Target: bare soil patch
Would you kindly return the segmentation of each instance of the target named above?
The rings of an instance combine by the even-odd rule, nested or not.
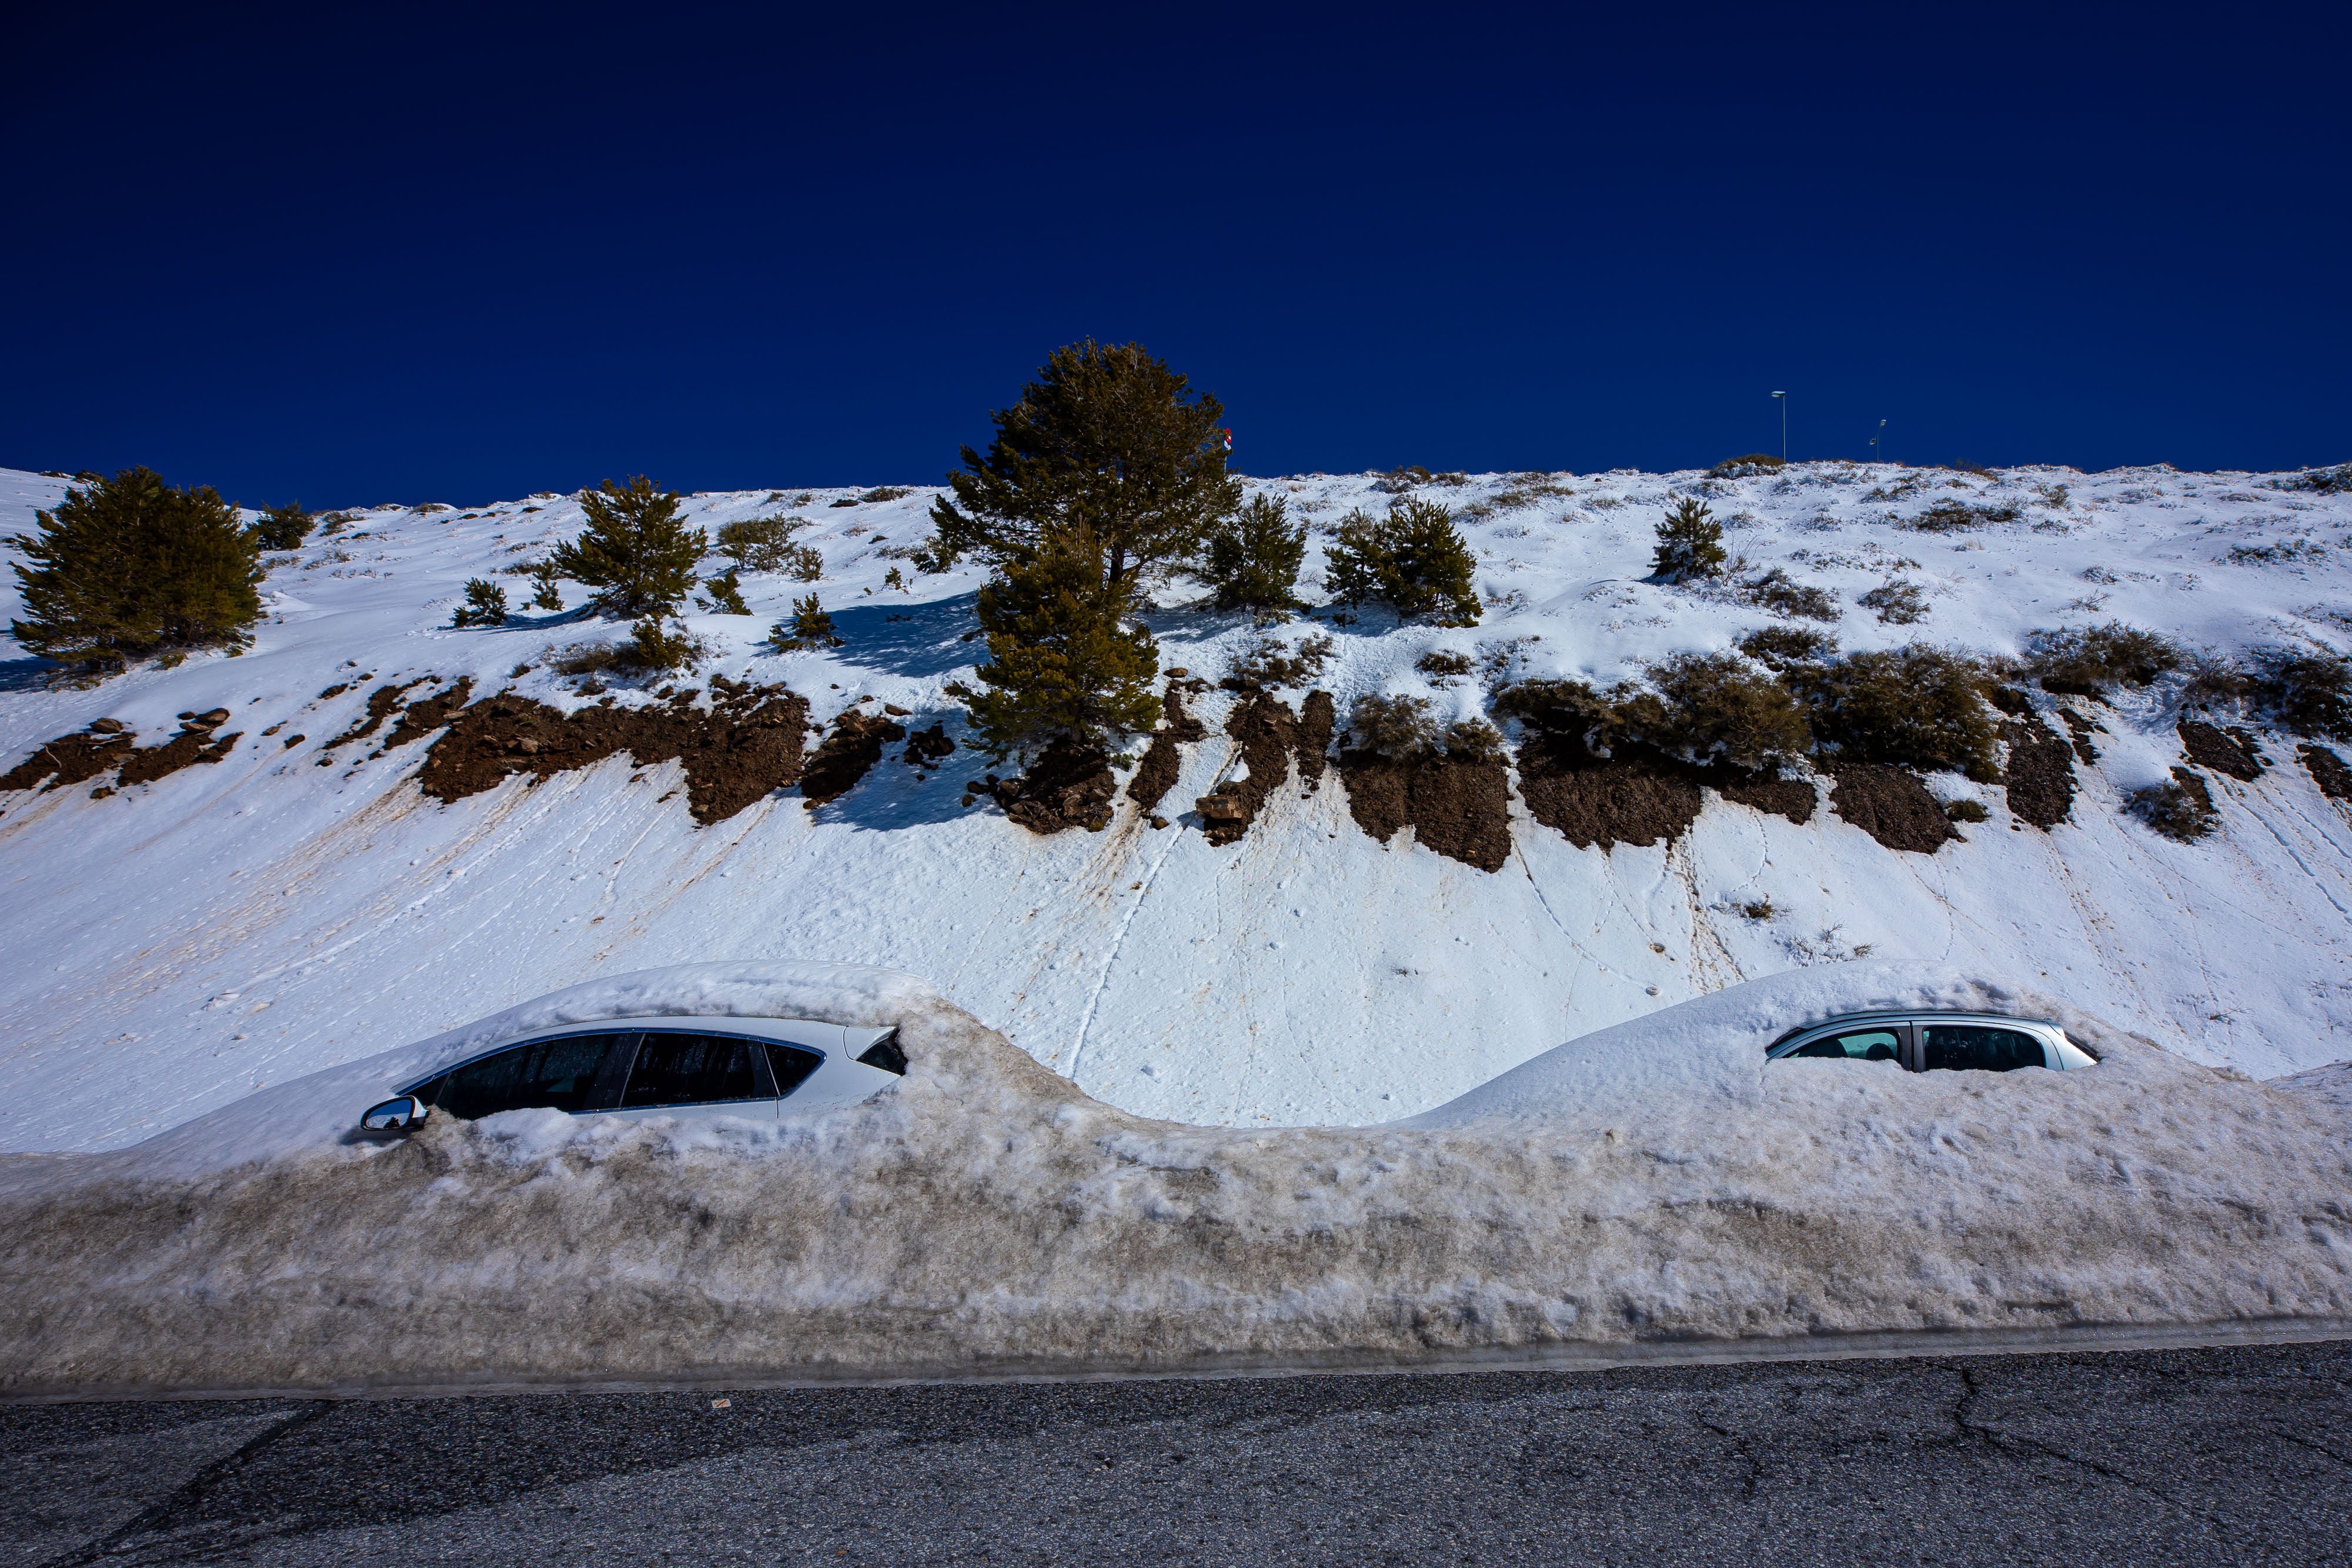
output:
[[[1702,792],[1686,769],[1645,758],[1587,758],[1580,743],[1559,737],[1538,734],[1521,748],[1518,758],[1520,791],[1536,821],[1565,835],[1576,847],[1611,849],[1622,842],[1642,847],[1675,841],[1694,824],[1704,804]]]
[[[1041,835],[1075,828],[1099,831],[1108,824],[1117,784],[1105,752],[1098,747],[1081,747],[1066,738],[1054,742],[1024,775],[1003,780],[992,791],[1011,821]]]
[[[326,743],[324,749],[330,751],[347,743],[373,737],[401,705],[401,700],[408,691],[438,679],[429,674],[401,684],[388,684],[370,693],[362,718],[350,729]]]
[[[2002,722],[2002,736],[2010,747],[2005,790],[2011,813],[2044,831],[2068,818],[2076,788],[2072,749],[2029,705],[2016,717]]]
[[[1811,779],[1759,776],[1740,777],[1727,774],[1720,779],[1708,775],[1703,780],[1716,789],[1726,800],[1760,811],[1781,815],[1795,825],[1804,825],[1811,820],[1818,804],[1818,790]]]
[[[50,778],[47,789],[84,783],[118,765],[135,745],[135,736],[128,732],[110,733],[75,732],[47,741],[5,775],[0,775],[0,790],[28,790]]]
[[[800,780],[804,800],[812,808],[834,800],[851,790],[880,759],[885,744],[905,737],[906,728],[885,716],[869,716],[853,707],[838,715],[829,734],[808,761]]]
[[[2063,706],[2056,710],[2070,732],[2072,750],[2084,766],[2095,765],[2099,759],[2099,754],[2088,737],[2095,733],[2106,733],[2105,727],[2095,720]]]
[[[1252,690],[1234,709],[1224,727],[1237,743],[1244,776],[1228,780],[1196,800],[1195,809],[1204,820],[1203,835],[1212,844],[1230,844],[1244,834],[1268,794],[1288,779],[1297,721],[1287,706],[1263,690]]]
[[[1942,809],[1917,777],[1905,769],[1880,764],[1848,763],[1832,765],[1832,807],[1839,816],[1867,832],[1886,849],[1931,854],[1948,840],[1958,837]]]
[[[713,709],[599,706],[570,714],[503,692],[464,709],[427,753],[418,781],[425,794],[447,803],[487,790],[512,774],[527,772],[541,779],[627,751],[640,765],[678,759],[685,765],[690,813],[700,825],[719,821],[801,778],[807,702],[784,687],[737,685]]]
[[[1153,810],[1175,781],[1181,766],[1181,744],[1198,741],[1205,737],[1205,726],[1184,709],[1180,685],[1172,678],[1162,696],[1164,724],[1154,734],[1127,792],[1147,814]]]
[[[2234,727],[2227,728],[2192,720],[2183,720],[2176,727],[2189,762],[2246,783],[2259,779],[2265,769],[2257,748],[2257,739],[2248,731]]]
[[[2324,795],[2331,799],[2352,800],[2352,768],[2328,747],[2306,743],[2298,747],[2298,756]]]
[[[1305,700],[1294,736],[1294,751],[1306,791],[1312,793],[1318,789],[1326,770],[1328,750],[1336,723],[1336,706],[1332,693],[1318,689],[1310,692]]]
[[[407,744],[453,722],[457,714],[465,708],[471,698],[472,684],[471,677],[460,677],[447,691],[407,705],[401,717],[384,741],[384,750]]]
[[[1470,761],[1439,755],[1399,762],[1370,750],[1353,749],[1340,753],[1339,766],[1352,817],[1370,836],[1385,843],[1408,824],[1415,829],[1416,842],[1441,854],[1491,873],[1500,870],[1509,854],[1508,786],[1505,765],[1498,761]]]

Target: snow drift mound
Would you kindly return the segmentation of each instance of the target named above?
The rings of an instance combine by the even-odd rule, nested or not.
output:
[[[746,964],[655,971],[556,994],[467,1030],[293,1084],[125,1152],[0,1159],[0,1387],[13,1393],[408,1385],[1400,1361],[1442,1353],[1836,1333],[2352,1317],[2352,1171],[2333,1103],[2200,1068],[2042,998],[1946,970],[1862,964],[1746,985],[1570,1044],[1410,1124],[1243,1132],[1146,1121],[1096,1103],[911,977],[849,967]],[[477,1034],[642,1011],[792,1013],[898,1028],[910,1070],[894,1091],[796,1124],[606,1124],[533,1112],[428,1126],[393,1146],[339,1141],[371,1089]],[[1760,1063],[1762,1040],[1824,1011],[1929,999],[2059,1018],[2105,1061],[2083,1072],[1916,1075],[1851,1062]]]

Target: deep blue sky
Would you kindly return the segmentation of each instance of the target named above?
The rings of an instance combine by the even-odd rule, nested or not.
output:
[[[1771,389],[1790,390],[1792,456],[1858,456],[1880,417],[1901,459],[2273,467],[2352,458],[2352,127],[2343,75],[2352,8],[2068,6],[1165,7],[604,7],[143,8],[83,4],[5,23],[0,465],[75,470],[142,463],[249,502],[478,501],[642,471],[681,489],[936,480],[1054,346],[1083,336],[1141,341],[1226,402],[1243,471],[1674,467],[1779,445]]]

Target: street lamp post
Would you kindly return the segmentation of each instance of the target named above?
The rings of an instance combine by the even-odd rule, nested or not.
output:
[[[1785,391],[1775,391],[1770,395],[1780,405],[1781,413],[1782,434],[1782,460],[1785,466],[1788,457],[1787,427],[1786,413],[1787,406]]]
[[[1882,446],[1884,431],[1887,423],[1886,419],[1882,419],[1875,432],[1868,444],[1874,450],[1874,461],[1883,460],[1885,454]]]

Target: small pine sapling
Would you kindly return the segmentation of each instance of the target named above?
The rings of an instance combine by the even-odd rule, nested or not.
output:
[[[1427,617],[1446,627],[1476,624],[1480,612],[1475,588],[1475,558],[1454,526],[1451,511],[1442,504],[1413,497],[1397,501],[1384,517],[1376,517],[1359,508],[1342,520],[1328,558],[1326,581],[1335,598],[1352,605],[1370,601],[1388,603],[1402,620]]]
[[[904,591],[908,586],[899,569],[894,566],[887,570],[885,579],[885,586]]]
[[[450,624],[452,629],[502,624],[509,613],[509,605],[503,587],[486,579],[475,578],[467,582],[467,601],[456,609]]]
[[[835,633],[832,618],[822,607],[818,595],[813,593],[793,601],[793,614],[790,622],[780,622],[772,630],[771,640],[782,652],[810,651],[841,646],[843,640]]]
[[[1247,610],[1262,620],[1279,620],[1305,607],[1292,591],[1304,556],[1307,530],[1303,520],[1294,525],[1288,519],[1286,502],[1282,497],[1261,495],[1252,498],[1238,513],[1212,524],[1205,536],[1201,575],[1213,588],[1213,606],[1220,611]]]
[[[1067,739],[1083,746],[1101,746],[1111,733],[1150,731],[1162,709],[1150,685],[1158,671],[1157,648],[1147,629],[1127,623],[1122,612],[1126,599],[1102,563],[1104,546],[1090,530],[1080,528],[1046,537],[1042,552],[1033,559],[1003,561],[998,577],[980,591],[976,608],[991,657],[976,670],[977,688],[958,682],[945,689],[963,703],[984,746],[997,758]]]
[[[786,574],[802,582],[815,582],[824,576],[824,562],[821,553],[813,547],[802,543],[786,547],[782,556],[782,569]]]
[[[1712,577],[1720,574],[1727,557],[1722,543],[1723,527],[1713,519],[1708,507],[1695,498],[1685,497],[1655,528],[1657,545],[1654,558],[1654,578],[1663,583],[1676,583],[1694,578]]]
[[[530,603],[536,608],[551,612],[561,612],[563,607],[557,583],[561,574],[552,560],[542,560],[532,567],[530,572],[535,587]]]
[[[704,585],[706,595],[704,605],[710,612],[748,616],[751,612],[740,595],[738,569],[730,568],[726,573],[708,580]]]
[[[633,640],[622,652],[623,663],[643,669],[670,670],[695,665],[709,650],[682,628],[667,626],[660,615],[644,617],[633,625]]]
[[[707,535],[699,528],[688,528],[677,515],[678,494],[656,490],[642,475],[622,488],[606,479],[599,489],[580,493],[588,525],[576,541],[557,545],[550,559],[560,574],[599,591],[594,601],[604,612],[630,618],[672,613],[695,586],[694,566],[709,549]]]
[[[786,570],[792,566],[793,534],[808,524],[805,518],[778,515],[730,522],[721,527],[717,536],[718,550],[733,560],[740,569],[761,572]]]

